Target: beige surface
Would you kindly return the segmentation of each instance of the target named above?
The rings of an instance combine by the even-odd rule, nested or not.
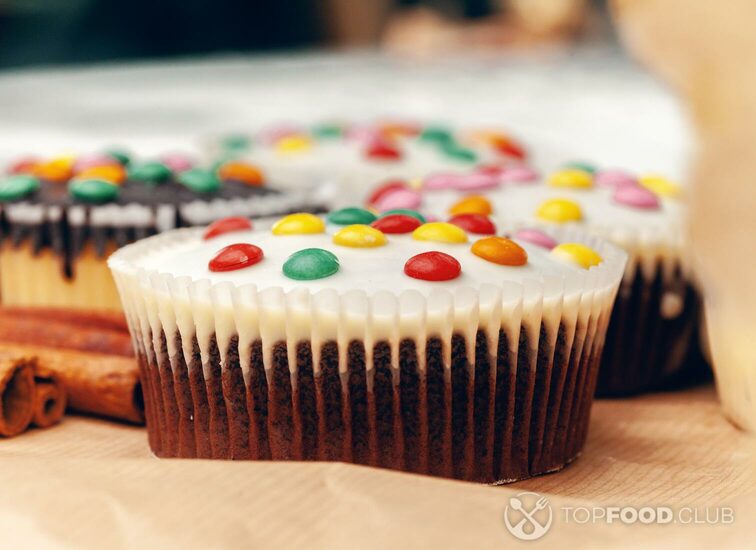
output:
[[[756,479],[751,440],[721,418],[712,387],[675,394],[663,394],[622,401],[600,401],[594,409],[591,434],[584,455],[566,471],[504,487],[490,487],[338,464],[259,463],[157,460],[148,453],[144,430],[96,420],[70,417],[61,426],[45,431],[34,431],[13,440],[0,440],[0,527],[4,538],[2,547],[44,547],[48,545],[72,547],[127,547],[372,548],[499,548],[519,544],[504,528],[503,516],[509,497],[523,490],[538,491],[549,497],[556,518],[550,532],[532,546],[577,543],[584,547],[684,544],[688,547],[742,547],[752,543],[756,532],[753,509],[756,504]],[[591,526],[564,523],[560,506],[573,505],[668,505],[674,509],[728,506],[734,509],[735,522],[729,526],[595,524]]]

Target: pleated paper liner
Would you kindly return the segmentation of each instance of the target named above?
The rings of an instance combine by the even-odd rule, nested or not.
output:
[[[509,482],[560,469],[578,456],[585,440],[601,352],[611,309],[627,256],[616,247],[571,231],[557,231],[557,239],[583,242],[597,249],[604,258],[603,264],[581,274],[463,289],[454,293],[436,289],[426,297],[416,291],[375,293],[323,291],[311,295],[304,287],[286,293],[280,288],[261,289],[177,278],[136,269],[131,259],[199,237],[196,230],[183,230],[151,238],[121,250],[111,260],[141,365],[150,445],[157,456],[235,459],[338,460],[489,483]]]

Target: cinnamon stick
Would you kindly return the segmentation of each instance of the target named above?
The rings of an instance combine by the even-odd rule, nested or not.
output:
[[[0,312],[0,341],[24,345],[43,345],[50,348],[75,350],[98,353],[103,353],[128,357],[134,356],[130,337],[128,332],[99,326],[95,324],[87,324],[72,322],[64,319],[48,318],[44,317],[42,311],[38,315],[28,314],[18,314],[12,310],[2,308]],[[92,323],[97,323],[93,318]]]
[[[43,319],[49,321],[61,321],[71,325],[102,329],[107,331],[128,332],[128,325],[123,313],[82,310],[77,310],[68,308],[7,306],[0,309],[0,316],[7,316],[14,319]]]
[[[59,422],[62,418],[65,411],[67,400],[66,392],[60,376],[54,372],[41,366],[37,365],[34,371],[35,389],[34,412],[32,422],[36,427],[45,428],[51,426]]]
[[[0,436],[11,437],[19,434],[27,429],[32,419],[34,411],[34,360],[22,357],[0,354]]]
[[[75,411],[113,418],[139,424],[144,423],[144,410],[138,365],[135,358],[63,349],[56,349],[37,345],[31,346],[0,342],[0,353],[10,353],[36,357],[40,366],[55,373],[63,383],[68,397],[68,407]]]

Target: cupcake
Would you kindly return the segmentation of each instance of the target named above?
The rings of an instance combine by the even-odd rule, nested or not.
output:
[[[669,388],[700,379],[708,371],[700,357],[697,337],[700,312],[700,298],[683,254],[683,220],[685,208],[681,187],[661,176],[640,176],[619,170],[599,170],[581,162],[550,173],[544,180],[532,169],[522,165],[474,172],[465,175],[436,173],[426,177],[423,183],[421,208],[443,219],[469,213],[488,215],[525,230],[520,236],[527,238],[529,228],[550,227],[574,227],[613,242],[628,251],[629,259],[607,334],[607,343],[598,380],[598,395],[603,396],[627,395],[655,389]]]
[[[335,460],[489,483],[509,482],[560,469],[578,456],[585,440],[597,371],[609,315],[627,257],[623,251],[600,240],[559,228],[546,235],[558,243],[552,250],[523,240],[488,235],[482,238],[449,223],[427,222],[416,212],[394,213],[378,218],[368,210],[346,208],[322,217],[302,213],[285,216],[270,227],[221,221],[205,229],[182,229],[149,238],[118,250],[109,260],[124,306],[142,371],[150,447],[157,456],[232,459]]]
[[[395,179],[410,180],[418,179],[433,171],[465,172],[475,167],[493,163],[512,163],[525,159],[525,151],[514,139],[500,132],[485,130],[460,130],[438,125],[421,125],[416,123],[383,121],[369,124],[324,124],[312,126],[281,125],[264,129],[252,137],[230,135],[216,141],[212,148],[214,158],[242,158],[263,167],[275,180],[291,187],[317,187],[332,204],[339,206],[364,201],[369,190],[365,183]],[[408,192],[402,203],[401,207],[416,208],[418,199]]]
[[[301,193],[276,191],[264,185],[263,176],[256,167],[240,163],[226,163],[214,171],[193,167],[188,160],[172,156],[157,161],[133,162],[123,154],[109,154],[47,160],[25,159],[11,166],[0,184],[0,294],[4,305],[43,306],[82,309],[119,310],[120,300],[104,259],[117,248],[149,235],[182,226],[203,225],[230,214],[245,216],[275,215],[307,208],[307,198]]]

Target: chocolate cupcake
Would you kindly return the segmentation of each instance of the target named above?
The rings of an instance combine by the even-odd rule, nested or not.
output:
[[[67,308],[113,310],[120,309],[120,301],[105,260],[116,248],[159,232],[183,226],[203,225],[231,214],[246,216],[275,215],[308,208],[308,198],[301,193],[276,191],[265,185],[261,172],[251,165],[228,163],[213,170],[196,169],[185,159],[170,156],[162,161],[136,162],[120,153],[77,158],[61,158],[48,161],[28,160],[15,164],[0,184],[0,297],[4,305],[33,306],[53,306]]]
[[[108,260],[121,294],[142,371],[150,447],[158,457],[299,460],[336,460],[489,483],[509,482],[560,469],[578,456],[585,440],[598,366],[609,316],[626,260],[626,254],[609,243],[557,228],[551,235],[559,244],[552,250],[521,240],[490,236],[478,239],[451,223],[428,223],[416,212],[397,213],[378,218],[366,209],[350,208],[330,213],[327,220],[308,214],[289,215],[268,228],[224,220],[205,230],[183,229],[149,238],[119,250]]]
[[[607,343],[598,380],[598,396],[628,395],[655,389],[666,389],[699,380],[709,372],[699,353],[698,332],[700,313],[700,297],[685,259],[683,248],[683,220],[685,209],[682,188],[660,176],[639,176],[618,170],[598,170],[586,164],[577,164],[557,171],[542,180],[537,172],[524,165],[480,170],[465,175],[437,173],[426,177],[422,186],[422,209],[443,218],[468,213],[491,215],[511,226],[524,228],[562,226],[574,227],[618,244],[629,253],[629,259],[607,334]]]

